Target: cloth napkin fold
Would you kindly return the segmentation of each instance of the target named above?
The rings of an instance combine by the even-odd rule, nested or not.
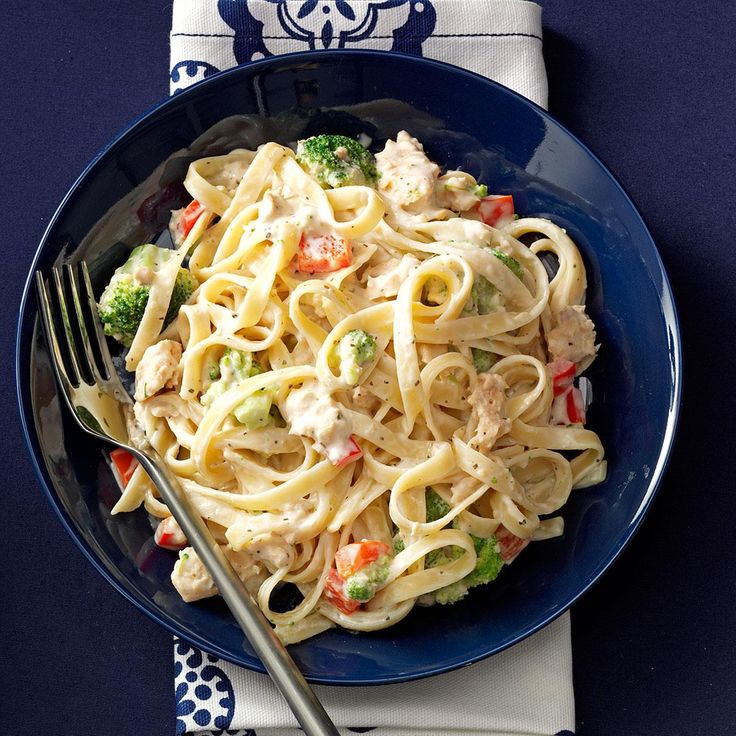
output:
[[[427,679],[399,684],[368,687],[314,687],[316,694],[342,734],[370,732],[370,736],[457,736],[461,734],[480,736],[573,736],[574,714],[569,614],[565,614],[538,633],[511,648],[477,664]],[[288,707],[269,678],[207,655],[184,641],[178,639],[175,644],[177,735],[212,736],[216,729],[241,736],[297,736],[302,733]]]
[[[492,78],[546,108],[547,82],[542,52],[541,7],[525,0],[174,0],[170,76],[172,94],[221,70],[267,56],[296,51],[332,48],[365,48],[396,51],[446,61]],[[569,614],[512,648],[474,666],[417,682],[367,688],[315,687],[320,700],[343,733],[361,733],[370,728],[372,736],[454,736],[458,734],[484,734],[500,736],[547,736],[573,733],[574,713]],[[201,736],[219,732],[244,736],[286,736],[301,733],[291,712],[269,679],[206,654],[182,640],[175,640],[175,685],[178,734],[195,733]]]
[[[260,58],[290,52],[341,48],[391,50],[448,62],[491,78],[517,91],[543,107],[547,105],[547,81],[542,52],[541,6],[525,0],[174,0],[171,41],[171,94],[219,71]]]

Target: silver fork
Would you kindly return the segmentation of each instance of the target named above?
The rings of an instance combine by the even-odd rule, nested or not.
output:
[[[95,299],[86,264],[80,261],[78,269],[66,263],[61,271],[54,267],[47,287],[41,272],[36,271],[36,284],[43,328],[51,351],[55,374],[69,409],[82,429],[97,438],[115,444],[135,456],[158,489],[159,493],[212,577],[220,593],[258,656],[286,700],[305,733],[311,736],[338,736],[338,731],[260,609],[247,590],[200,516],[192,507],[175,478],[152,447],[148,446],[144,451],[130,444],[122,406],[133,404],[115,369],[97,315]],[[67,306],[71,295],[72,308]]]

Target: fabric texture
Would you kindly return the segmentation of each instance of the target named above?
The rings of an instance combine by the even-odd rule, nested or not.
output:
[[[461,734],[497,736],[550,736],[554,734],[571,734],[574,727],[574,707],[569,614],[565,614],[540,632],[511,648],[479,663],[453,672],[414,682],[374,687],[339,687],[315,686],[315,692],[342,734],[359,733],[370,729],[371,736],[455,736]],[[178,639],[175,645],[177,735],[188,733],[209,736],[212,731],[225,729],[239,736],[297,736],[302,733],[288,707],[269,678],[220,660]]]
[[[543,107],[547,105],[547,81],[542,52],[541,7],[524,0],[174,0],[171,38],[171,94],[219,71],[268,56],[290,52],[327,49],[371,49],[396,51],[452,63],[491,78],[515,90]]]
[[[541,7],[525,0],[174,0],[170,76],[172,94],[219,71],[268,56],[297,51],[344,48],[390,50],[447,61],[496,80],[546,108],[547,80],[542,53]],[[370,731],[373,736],[453,736],[457,734],[536,736],[573,733],[574,709],[569,614],[565,614],[551,625],[512,648],[471,667],[417,682],[366,688],[315,687],[317,695],[343,734]],[[194,733],[204,736],[220,732],[242,736],[288,736],[301,733],[294,718],[270,679],[206,654],[182,640],[175,640],[177,734]]]

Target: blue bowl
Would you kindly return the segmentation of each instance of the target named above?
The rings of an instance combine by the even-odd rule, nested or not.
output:
[[[582,249],[589,275],[588,304],[603,347],[589,372],[596,396],[588,417],[604,443],[609,461],[609,478],[601,485],[574,493],[563,511],[566,524],[564,537],[531,546],[493,585],[480,588],[454,606],[414,610],[406,620],[385,631],[362,636],[335,629],[290,649],[309,681],[328,684],[376,684],[403,681],[444,672],[495,654],[537,631],[569,608],[610,566],[641,523],[661,479],[673,441],[680,398],[682,350],[671,290],[655,245],[634,205],[600,160],[546,112],[510,90],[474,74],[433,61],[380,52],[340,51],[289,55],[260,61],[213,77],[166,101],[138,119],[91,163],[61,203],[39,247],[33,267],[48,270],[53,263],[73,257],[87,258],[99,288],[120,260],[121,242],[130,248],[161,231],[169,209],[182,204],[181,180],[194,153],[186,148],[206,130],[228,118],[197,150],[218,153],[239,145],[254,146],[271,139],[286,143],[316,132],[368,133],[379,142],[405,127],[424,142],[431,158],[446,166],[465,168],[495,191],[513,193],[518,212],[546,217],[566,228]],[[183,603],[168,581],[174,555],[153,545],[151,525],[143,512],[110,517],[117,490],[98,445],[78,429],[60,407],[45,345],[39,334],[36,305],[29,279],[22,301],[17,344],[18,395],[27,443],[42,485],[58,516],[89,560],[125,597],[165,627],[207,651],[253,670],[264,670],[219,599],[191,605]],[[92,228],[105,216],[104,227]]]

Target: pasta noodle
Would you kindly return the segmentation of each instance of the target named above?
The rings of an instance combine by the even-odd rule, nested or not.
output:
[[[127,369],[137,371],[134,426],[162,456],[216,536],[284,642],[296,642],[335,625],[362,632],[382,629],[404,618],[416,603],[437,602],[437,592],[467,581],[479,561],[478,540],[491,540],[506,563],[527,543],[563,534],[563,519],[556,515],[573,490],[602,480],[605,474],[604,450],[596,433],[584,427],[584,406],[573,380],[595,358],[594,329],[584,310],[586,274],[578,249],[565,231],[548,220],[491,212],[511,198],[488,197],[467,172],[439,172],[416,140],[401,132],[376,158],[378,181],[351,181],[331,189],[289,149],[275,143],[192,162],[184,184],[202,212],[185,237],[178,233],[176,255],[155,277],[143,318],[126,358]],[[367,599],[347,613],[327,594],[337,551],[367,539],[391,549],[385,571]],[[215,592],[194,552],[187,547],[176,564],[172,579],[187,601]],[[126,486],[115,513],[143,507],[163,520],[169,512],[140,467]],[[161,329],[178,270],[186,261],[199,286],[171,324]],[[285,612],[274,610],[273,592],[288,583],[298,588],[302,600]],[[250,361],[259,368],[230,375],[226,356]],[[552,253],[560,265],[551,280],[541,258]],[[442,509],[438,518],[428,517],[429,488]],[[258,418],[241,421],[244,407],[265,406]],[[359,360],[360,339],[369,340],[370,355]],[[162,354],[174,366],[163,381]],[[537,237],[530,247],[521,242],[531,234]]]

